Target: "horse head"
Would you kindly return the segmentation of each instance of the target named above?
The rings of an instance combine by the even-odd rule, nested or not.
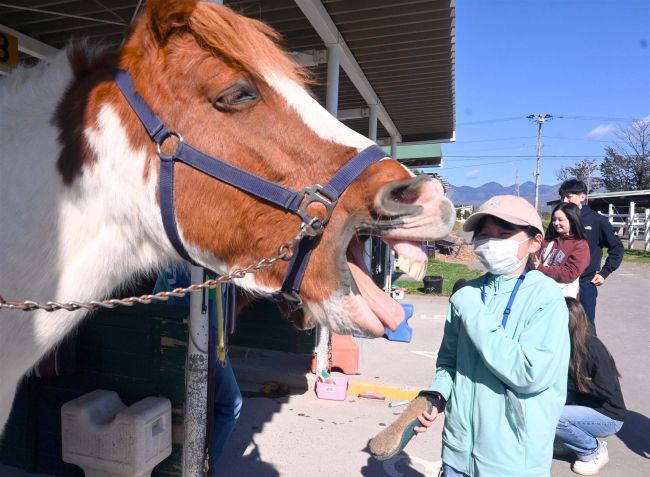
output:
[[[325,183],[353,157],[374,143],[334,119],[305,89],[305,73],[277,45],[277,34],[264,24],[208,2],[149,0],[118,55],[117,66],[130,73],[136,91],[159,117],[188,144],[235,167],[294,190]],[[413,274],[423,275],[426,256],[415,243],[445,236],[456,218],[452,204],[445,198],[441,183],[423,176],[415,177],[397,162],[387,157],[367,167],[343,193],[313,251],[300,292],[305,309],[315,320],[340,332],[362,330],[373,335],[382,335],[385,325],[394,328],[402,318],[401,308],[373,284],[363,263],[363,239],[371,235],[380,236],[401,256],[410,261]],[[292,242],[301,225],[300,217],[184,164],[175,165],[174,214],[180,240],[193,261],[221,273],[277,254],[279,245]],[[132,147],[146,149],[148,161],[143,174],[147,179],[158,174],[160,163],[155,148],[131,109],[117,91],[114,82],[102,86],[126,128]],[[271,293],[280,287],[287,265],[283,262],[235,282],[252,293]],[[307,208],[312,215],[323,214],[322,203],[315,202]],[[175,137],[167,138],[162,150],[177,147]]]

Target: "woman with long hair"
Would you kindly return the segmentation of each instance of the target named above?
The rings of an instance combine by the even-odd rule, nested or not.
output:
[[[533,258],[533,265],[540,271],[555,280],[561,287],[565,296],[576,298],[579,290],[579,277],[590,264],[590,252],[584,227],[581,218],[579,208],[573,203],[560,203],[553,210],[551,223],[547,229],[539,255]]]
[[[581,475],[594,475],[608,463],[609,459],[606,442],[599,442],[597,438],[615,434],[621,429],[626,410],[619,381],[620,376],[613,358],[603,343],[591,333],[587,316],[582,306],[576,299],[566,298],[569,315],[569,332],[571,340],[567,400],[556,430],[556,438],[577,455],[577,459],[572,466],[572,470]]]

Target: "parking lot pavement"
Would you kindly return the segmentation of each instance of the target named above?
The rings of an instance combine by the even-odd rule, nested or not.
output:
[[[436,477],[440,464],[442,418],[430,430],[409,444],[404,452],[385,462],[374,461],[367,451],[367,441],[397,417],[399,409],[388,408],[387,401],[365,400],[350,392],[345,401],[318,400],[313,391],[314,378],[308,371],[309,359],[306,355],[239,349],[231,355],[245,398],[241,417],[220,461],[217,476],[290,477],[381,477]],[[607,439],[610,455],[610,464],[597,475],[604,477],[648,477],[650,473],[650,380],[647,375],[650,365],[650,266],[625,263],[600,290],[596,321],[598,334],[613,354],[622,375],[621,382],[629,411],[623,428],[618,435]],[[372,389],[373,385],[389,394],[391,390],[414,393],[428,385],[433,375],[437,348],[440,344],[448,299],[440,297],[408,296],[403,301],[414,304],[414,316],[409,322],[413,329],[413,340],[409,343],[392,342],[384,339],[355,339],[360,349],[360,375],[349,377],[356,389]],[[268,379],[289,385],[289,395],[274,398],[259,397],[261,384]],[[570,469],[571,459],[558,455],[552,466],[553,477],[576,476]],[[27,477],[32,475],[0,466],[0,477]]]
[[[440,460],[442,419],[436,422],[433,428],[408,445],[404,452],[385,462],[374,461],[367,451],[367,441],[380,430],[395,419],[399,411],[388,408],[386,402],[365,400],[350,394],[343,402],[318,400],[313,391],[313,377],[299,370],[308,368],[304,355],[293,355],[288,369],[300,378],[287,397],[273,399],[254,397],[245,398],[242,415],[220,463],[221,475],[253,475],[261,477],[301,477],[305,475],[316,477],[360,476],[421,477],[437,476]],[[614,356],[622,376],[621,383],[629,411],[624,427],[618,435],[607,439],[610,455],[610,464],[598,474],[604,477],[648,477],[650,472],[650,380],[647,376],[650,364],[650,266],[625,263],[600,290],[596,322],[598,333]],[[375,383],[397,389],[416,390],[428,386],[433,374],[437,349],[440,343],[448,299],[439,297],[408,296],[403,300],[414,304],[414,315],[409,323],[413,328],[412,343],[391,342],[384,339],[369,340],[355,339],[360,348],[360,375],[351,377],[352,382]],[[569,457],[557,454],[551,471],[554,477],[574,477]],[[255,389],[254,379],[241,386]]]

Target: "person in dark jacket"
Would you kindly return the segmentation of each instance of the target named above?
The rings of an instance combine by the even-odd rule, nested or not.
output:
[[[566,404],[556,429],[556,438],[577,455],[577,459],[572,466],[572,470],[581,475],[594,475],[610,461],[606,442],[599,442],[597,438],[612,435],[620,431],[626,411],[619,381],[620,376],[613,358],[603,343],[595,336],[589,333],[589,326],[584,309],[576,299],[566,298],[569,315],[569,329],[571,340],[571,349]]]
[[[577,298],[579,289],[579,278],[590,264],[590,253],[586,235],[580,215],[580,210],[575,204],[567,203],[560,203],[553,210],[551,216],[551,223],[547,228],[544,240],[539,255],[533,257],[533,264],[536,269],[558,282],[565,296]]]
[[[593,210],[585,203],[587,196],[587,188],[584,182],[574,179],[570,179],[562,183],[559,189],[559,194],[562,201],[575,204],[580,208],[582,221],[585,227],[591,256],[590,264],[580,277],[580,301],[584,308],[588,318],[595,330],[595,311],[598,292],[597,287],[602,286],[609,275],[619,267],[623,259],[624,247],[607,219]],[[605,264],[601,266],[603,248],[607,248],[608,254]]]

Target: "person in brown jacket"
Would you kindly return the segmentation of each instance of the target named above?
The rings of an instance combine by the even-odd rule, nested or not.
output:
[[[560,203],[553,210],[551,223],[547,229],[539,255],[533,258],[533,265],[540,271],[555,280],[562,288],[565,296],[577,298],[579,287],[578,279],[590,263],[590,254],[589,247],[580,215],[580,210],[576,205],[569,203]]]

